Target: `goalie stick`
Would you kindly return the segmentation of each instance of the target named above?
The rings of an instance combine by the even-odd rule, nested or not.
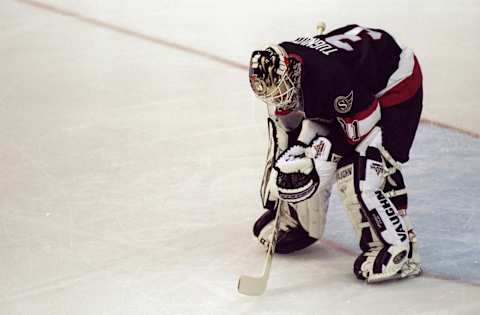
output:
[[[261,295],[265,292],[269,277],[273,256],[275,249],[279,227],[281,207],[283,202],[280,199],[277,204],[275,217],[274,222],[274,228],[272,234],[272,238],[268,247],[265,259],[264,269],[262,275],[259,277],[255,277],[244,275],[240,275],[237,286],[238,292],[246,295],[255,296]]]

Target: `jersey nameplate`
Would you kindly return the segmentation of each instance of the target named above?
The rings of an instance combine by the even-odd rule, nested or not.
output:
[[[328,56],[330,53],[338,51],[340,49],[347,51],[353,51],[354,49],[351,44],[355,42],[359,41],[363,38],[359,35],[363,32],[365,32],[374,40],[378,40],[382,38],[382,33],[358,26],[349,30],[343,34],[340,34],[327,37],[323,40],[319,38],[313,37],[302,37],[298,38],[293,42],[296,44],[313,49],[323,54]]]
[[[329,54],[333,52],[338,51],[338,49],[333,46],[325,41],[318,38],[304,37],[300,37],[295,40],[294,43],[302,46],[314,49],[322,53],[323,54],[328,56]]]

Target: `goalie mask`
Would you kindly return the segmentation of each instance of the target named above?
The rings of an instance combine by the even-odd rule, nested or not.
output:
[[[289,57],[287,53],[281,46],[273,45],[264,50],[254,51],[250,60],[249,74],[251,87],[256,95],[268,105],[274,107],[276,115],[285,115],[296,109],[300,104],[300,63],[294,59]]]

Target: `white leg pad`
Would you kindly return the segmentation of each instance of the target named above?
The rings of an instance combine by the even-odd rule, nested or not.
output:
[[[320,189],[310,198],[304,201],[296,203],[291,205],[296,211],[300,222],[303,228],[308,232],[310,236],[314,238],[321,239],[324,233],[327,213],[329,203],[329,199],[331,192],[331,186],[320,190]]]

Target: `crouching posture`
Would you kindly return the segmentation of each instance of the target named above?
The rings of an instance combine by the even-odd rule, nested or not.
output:
[[[422,109],[422,77],[418,61],[410,49],[400,47],[390,34],[380,29],[369,29],[354,24],[312,37],[303,37],[253,52],[250,62],[250,83],[255,94],[268,105],[270,146],[261,191],[263,204],[267,212],[254,224],[254,234],[263,245],[269,242],[276,210],[280,212],[280,228],[276,250],[281,253],[287,253],[307,247],[322,237],[332,184],[336,181],[340,197],[356,231],[362,252],[354,262],[354,273],[359,279],[375,282],[418,275],[421,270],[415,234],[407,215],[407,193],[400,168],[408,159]]]

